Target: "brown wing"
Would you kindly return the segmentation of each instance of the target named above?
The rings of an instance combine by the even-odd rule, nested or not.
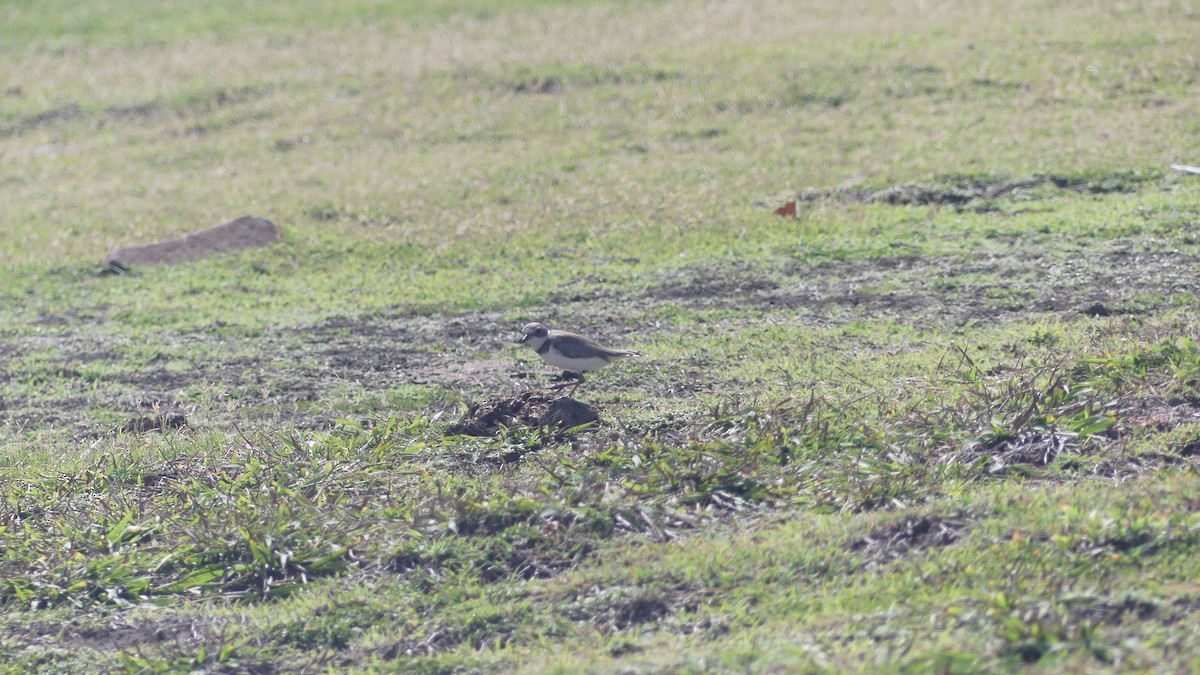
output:
[[[626,350],[616,350],[605,347],[583,336],[565,331],[551,330],[548,336],[553,339],[555,348],[567,358],[587,358],[597,356],[612,358],[637,354]]]

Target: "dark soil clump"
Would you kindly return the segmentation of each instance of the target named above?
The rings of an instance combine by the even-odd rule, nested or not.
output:
[[[470,404],[463,419],[447,429],[447,435],[492,436],[499,434],[502,429],[519,425],[537,428],[567,429],[598,421],[599,417],[596,408],[568,397],[556,397],[550,394],[538,392],[524,392],[515,396],[488,400],[481,404]]]

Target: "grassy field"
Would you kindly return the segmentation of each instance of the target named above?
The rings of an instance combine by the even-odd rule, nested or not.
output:
[[[0,6],[0,671],[407,672],[1182,671],[1200,669],[1200,177],[1170,171],[1170,163],[1200,164],[1200,13],[1189,2],[749,2],[458,0],[431,2],[44,2]],[[555,371],[512,342],[532,319],[644,353],[590,377],[576,397],[599,408],[600,424],[568,431],[514,427],[487,438],[449,435],[472,404],[549,387]],[[103,263],[110,249],[181,235],[248,213],[281,225],[281,244],[192,263],[115,272]],[[181,416],[184,427],[143,433],[142,425]],[[773,213],[795,200],[796,218]]]

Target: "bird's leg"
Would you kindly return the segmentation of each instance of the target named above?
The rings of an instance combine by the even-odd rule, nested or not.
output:
[[[581,371],[578,378],[575,382],[571,389],[570,394],[568,394],[568,397],[573,397],[575,392],[578,388],[584,381],[584,376]]]
[[[569,396],[573,396],[575,390],[584,382],[583,373],[569,373],[575,376],[571,381],[561,383],[552,387],[552,390],[560,390],[568,387],[572,388]]]

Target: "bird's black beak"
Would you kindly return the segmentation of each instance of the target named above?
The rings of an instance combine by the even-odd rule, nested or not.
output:
[[[530,336],[529,334],[524,334],[520,339],[515,342],[517,344],[522,344],[528,341],[528,340]]]

